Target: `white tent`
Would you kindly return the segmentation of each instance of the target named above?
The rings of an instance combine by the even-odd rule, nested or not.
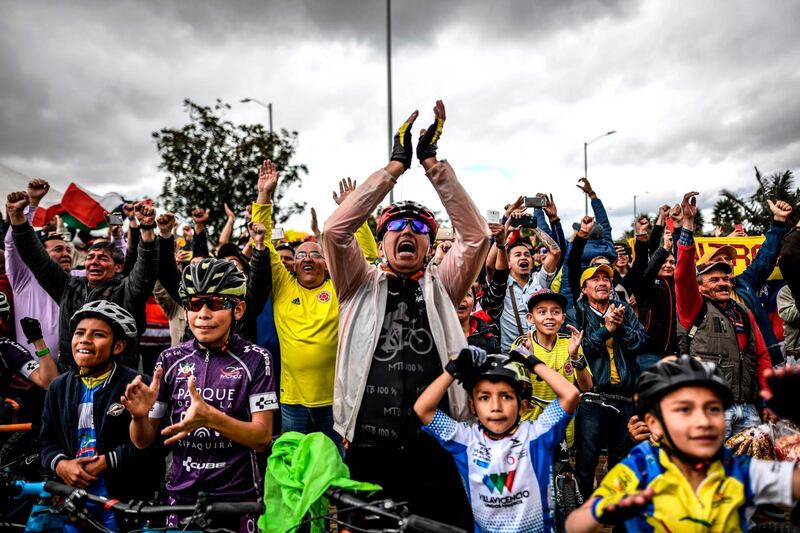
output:
[[[26,190],[28,184],[31,178],[28,177],[0,163],[0,203],[3,207],[3,211],[5,211],[4,207],[6,198],[9,193],[17,191]],[[43,201],[43,205],[55,203],[59,201],[63,195],[63,191],[54,187],[51,182],[51,187],[49,192]]]

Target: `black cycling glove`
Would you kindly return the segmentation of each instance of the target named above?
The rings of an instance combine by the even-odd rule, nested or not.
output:
[[[37,319],[29,317],[25,317],[20,320],[20,322],[23,332],[28,342],[30,343],[43,338],[43,335],[40,323]]]
[[[509,356],[511,360],[523,363],[528,371],[529,373],[534,373],[534,367],[538,364],[546,364],[532,353],[531,353],[526,350],[522,351],[519,347],[510,352]]]
[[[397,161],[403,164],[406,170],[410,168],[413,155],[413,149],[412,144],[411,131],[413,124],[413,119],[410,123],[407,119],[400,127],[394,137],[394,143],[390,161]]]
[[[431,125],[419,139],[417,147],[417,157],[420,162],[429,158],[435,158],[437,153],[437,144],[442,132],[445,118],[437,116]]]
[[[447,363],[445,370],[455,378],[463,381],[465,376],[472,374],[486,363],[487,359],[487,353],[482,349],[472,346],[462,349],[458,356]]]

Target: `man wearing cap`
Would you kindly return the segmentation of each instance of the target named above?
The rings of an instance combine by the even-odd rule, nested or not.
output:
[[[472,530],[470,507],[452,460],[433,438],[423,432],[412,407],[422,390],[439,376],[450,359],[468,345],[455,310],[480,271],[489,246],[489,228],[471,198],[458,181],[450,163],[436,160],[437,142],[445,121],[444,105],[439,101],[434,109],[435,121],[418,141],[417,156],[453,224],[455,240],[439,265],[425,261],[438,228],[432,211],[415,202],[400,202],[383,209],[378,221],[378,238],[386,261],[379,266],[368,264],[353,236],[412,163],[411,130],[417,111],[399,127],[390,163],[373,174],[352,193],[326,221],[323,244],[339,299],[340,334],[334,395],[334,415],[337,430],[350,442],[346,459],[353,478],[379,483],[384,489],[383,494],[398,501],[408,501],[410,512]],[[464,420],[469,416],[466,392],[460,387],[450,387],[440,407],[453,419]]]
[[[632,397],[636,388],[639,372],[637,357],[647,339],[646,331],[629,305],[619,300],[612,288],[613,270],[607,263],[585,268],[579,280],[581,295],[568,315],[568,323],[583,333],[582,348],[593,377],[594,385],[591,391],[582,396],[575,427],[576,477],[582,494],[591,494],[594,484],[594,477],[602,444],[607,443],[609,467],[617,463],[626,454],[627,422],[635,411]]]
[[[759,298],[759,293],[776,266],[782,241],[786,231],[786,220],[792,211],[792,207],[784,201],[773,202],[768,200],[768,205],[773,214],[773,221],[765,235],[765,239],[754,258],[743,272],[732,277],[733,290],[730,297],[751,312],[767,347],[772,365],[780,365],[784,359],[780,345],[775,335],[771,321]],[[728,263],[733,269],[737,253],[733,246],[727,245],[719,248],[708,250],[698,264],[707,264],[720,261]]]
[[[706,262],[695,265],[695,251],[693,238],[694,220],[697,210],[696,201],[697,191],[685,194],[682,203],[683,222],[677,247],[678,253],[675,275],[676,300],[679,325],[688,333],[678,342],[681,353],[687,353],[718,365],[731,386],[735,404],[724,413],[729,436],[760,423],[761,419],[755,405],[759,389],[764,389],[766,385],[763,373],[771,367],[770,357],[760,331],[751,312],[733,299],[732,266],[729,262],[715,258],[713,262]]]

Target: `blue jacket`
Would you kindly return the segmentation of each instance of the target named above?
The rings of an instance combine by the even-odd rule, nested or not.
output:
[[[603,318],[594,312],[585,298],[577,300],[573,309],[568,312],[567,323],[584,332],[582,344],[583,352],[589,364],[595,385],[609,393],[618,388],[618,394],[631,396],[636,389],[640,372],[637,358],[649,337],[630,306],[613,297],[611,303],[625,306],[624,323],[612,334],[606,329]],[[606,341],[613,336],[614,340],[614,355],[615,363],[621,382],[618,386],[610,383],[610,360],[606,346]]]
[[[127,385],[139,374],[126,366],[114,363],[111,375],[94,395],[93,414],[97,454],[106,456],[107,469],[102,474],[110,497],[124,500],[149,498],[158,487],[163,476],[164,460],[159,456],[160,446],[154,444],[144,450],[136,449],[129,437],[130,413],[119,403]],[[77,372],[70,371],[61,375],[50,384],[46,396],[40,436],[42,465],[49,471],[55,472],[56,463],[63,459],[74,459],[79,448],[78,435],[78,408],[81,397],[81,379]],[[150,378],[143,375],[143,382],[149,384]]]
[[[734,291],[744,302],[747,307],[752,313],[765,341],[773,366],[783,362],[783,356],[768,315],[758,297],[759,292],[776,266],[781,244],[785,233],[785,226],[783,222],[774,221],[766,234],[764,242],[753,260],[743,273],[736,276],[733,280]]]
[[[595,216],[595,223],[600,225],[603,229],[603,236],[599,239],[590,239],[586,245],[581,260],[581,266],[585,269],[593,258],[599,256],[605,256],[613,264],[617,256],[612,236],[612,229],[606,211],[602,202],[599,198],[591,199],[592,210]],[[571,242],[566,242],[566,246],[562,248],[563,269],[562,274],[561,284],[559,292],[568,299],[568,307],[572,307],[574,303],[572,292],[569,281],[569,275],[566,263],[566,258],[571,247]]]

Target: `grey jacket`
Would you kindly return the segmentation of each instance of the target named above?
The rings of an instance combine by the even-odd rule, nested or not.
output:
[[[792,295],[789,285],[784,285],[777,294],[777,306],[779,315],[783,321],[784,325],[785,348],[787,352],[800,350],[800,312],[798,311],[796,303]]]

